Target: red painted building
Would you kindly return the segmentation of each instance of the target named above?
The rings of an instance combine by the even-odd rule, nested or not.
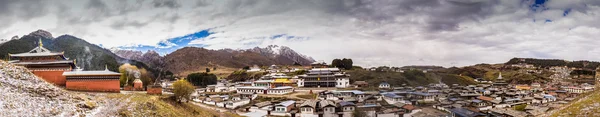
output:
[[[76,70],[69,72],[64,72],[63,74],[66,78],[66,89],[73,90],[83,91],[106,92],[120,92],[120,84],[119,79],[121,75],[122,74],[114,72],[107,70],[109,69],[106,69],[102,71],[88,71]]]
[[[59,53],[49,51],[48,49],[44,48],[41,39],[39,42],[39,46],[29,51],[24,53],[14,54],[9,54],[9,62],[19,66],[23,66],[27,68],[37,76],[42,78],[47,81],[56,85],[65,86],[66,82],[66,78],[62,74],[66,71],[70,71],[75,67],[74,60],[69,60],[65,57],[63,52]]]

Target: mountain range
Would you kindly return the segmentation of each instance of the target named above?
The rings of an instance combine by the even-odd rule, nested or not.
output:
[[[27,52],[34,48],[38,46],[39,40],[42,40],[43,46],[53,52],[64,52],[65,57],[71,60],[77,60],[76,65],[81,68],[85,70],[104,70],[106,65],[110,71],[117,71],[119,65],[125,63],[129,63],[136,66],[145,68],[150,71],[155,71],[149,67],[145,64],[134,60],[127,59],[120,57],[113,53],[109,50],[88,42],[82,39],[69,35],[62,35],[55,38],[52,34],[46,31],[42,30],[38,30],[23,36],[19,38],[14,38],[0,45],[0,58],[5,59],[7,58],[8,53],[22,53]]]
[[[241,50],[226,49],[214,50],[196,47],[185,47],[177,50],[164,56],[160,56],[156,51],[150,50],[144,53],[144,52],[132,50],[126,50],[112,49],[113,52],[121,57],[129,59],[141,61],[150,65],[151,66],[158,66],[151,63],[166,63],[165,67],[170,71],[176,74],[197,71],[202,71],[206,68],[224,67],[231,68],[241,68],[247,66],[251,66],[255,65],[264,66],[276,64],[279,65],[292,65],[296,64],[303,65],[308,65],[316,61],[313,58],[300,54],[288,47],[275,45],[271,45],[264,48],[256,47],[251,49]]]

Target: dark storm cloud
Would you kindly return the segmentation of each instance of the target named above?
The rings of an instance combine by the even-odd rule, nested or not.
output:
[[[175,0],[154,0],[152,3],[152,5],[156,8],[166,7],[171,9],[175,9],[181,7],[181,5]]]
[[[11,25],[13,21],[28,20],[46,15],[48,13],[48,9],[45,5],[46,3],[45,1],[37,0],[0,0],[0,20],[2,20],[0,23],[0,27],[5,26]]]
[[[449,31],[456,30],[461,22],[472,21],[478,21],[494,14],[491,9],[498,5],[498,0],[241,0],[221,1],[225,3],[212,13],[212,19],[231,16],[232,17],[244,18],[255,17],[292,11],[299,10],[312,10],[322,12],[336,16],[343,16],[352,17],[362,21],[379,24],[396,23],[395,19],[399,17],[403,17],[422,16],[426,17],[423,22],[416,21],[414,22],[400,22],[403,23],[422,23],[423,29],[430,31]],[[214,5],[213,1],[201,0],[196,2],[198,6]],[[202,15],[207,13],[198,13]]]
[[[210,0],[197,0],[196,2],[196,6],[201,7],[203,7],[211,5]]]
[[[126,19],[122,20],[119,20],[111,23],[110,27],[117,30],[121,30],[127,27],[129,27],[140,28],[145,26],[149,24],[151,21],[144,22],[136,21],[130,21]]]

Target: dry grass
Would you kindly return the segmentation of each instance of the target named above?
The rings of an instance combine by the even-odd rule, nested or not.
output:
[[[139,116],[155,116],[184,117],[182,116],[189,117],[211,117],[216,115],[209,111],[197,106],[190,103],[182,103],[176,102],[167,96],[160,96],[141,94],[111,94],[106,97],[110,98],[129,99],[129,103],[125,106],[121,108],[118,112],[120,116],[132,117]]]
[[[239,70],[239,68],[235,68],[223,67],[221,66],[217,67],[217,70],[213,70],[213,67],[210,67],[202,66],[197,68],[202,68],[204,69],[202,69],[197,71],[185,71],[179,74],[182,77],[186,77],[188,74],[202,72],[206,72],[206,70],[204,68],[208,68],[210,69],[210,71],[209,73],[215,74],[218,78],[218,79],[222,78],[226,78],[230,74],[235,71],[238,70]]]
[[[571,104],[561,110],[554,111],[554,113],[550,116],[553,117],[561,117],[582,116],[599,116],[600,114],[600,90],[597,90],[590,93],[586,94],[580,98],[568,104]]]
[[[305,99],[316,99],[316,96],[318,95],[314,94],[309,94],[305,95],[297,95],[297,97]]]

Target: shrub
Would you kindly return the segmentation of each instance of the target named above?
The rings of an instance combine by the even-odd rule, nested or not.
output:
[[[514,106],[514,109],[518,111],[525,111],[525,109],[527,106],[527,104],[522,104]]]
[[[185,80],[179,80],[173,83],[173,92],[175,97],[177,101],[181,102],[184,100],[189,101],[190,99],[191,94],[195,91],[195,87],[189,82]]]

